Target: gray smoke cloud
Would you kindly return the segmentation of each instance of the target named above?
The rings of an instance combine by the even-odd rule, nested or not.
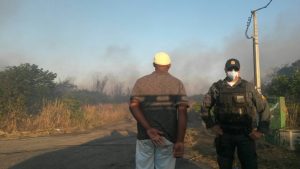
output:
[[[208,49],[204,46],[200,44],[189,44],[181,47],[171,52],[172,60],[172,64],[171,73],[178,77],[178,78],[182,80],[186,88],[188,94],[197,94],[201,93],[206,90],[211,84],[215,80],[222,78],[222,73],[223,75],[222,69],[223,65],[224,57],[221,52],[213,49]]]
[[[213,46],[207,46],[204,42],[184,44],[173,49],[170,53],[172,61],[171,73],[183,81],[186,87],[188,95],[197,94],[202,94],[206,92],[211,84],[216,81],[225,77],[224,66],[227,59],[234,57],[240,60],[242,77],[250,81],[253,81],[253,66],[252,41],[245,38],[243,30],[235,31],[223,40],[224,47],[220,48]],[[149,73],[153,70],[151,61],[147,66],[138,64],[143,62],[135,56],[134,47],[123,45],[110,45],[103,51],[99,51],[98,59],[92,59],[93,67],[86,72],[87,67],[79,67],[79,60],[67,58],[63,56],[51,60],[51,64],[37,57],[29,56],[24,52],[18,51],[1,50],[4,46],[0,44],[0,68],[7,66],[17,65],[25,62],[38,64],[42,68],[58,73],[59,79],[70,78],[82,88],[92,88],[96,78],[100,79],[106,76],[112,80],[107,84],[109,89],[115,83],[123,83],[125,88],[132,87],[137,78]],[[292,22],[285,20],[291,13],[282,13],[277,19],[271,31],[260,30],[259,34],[262,76],[269,74],[275,68],[283,65],[288,64],[300,59],[300,48],[298,47],[300,43],[300,35],[298,31],[300,28],[300,21],[298,17]],[[0,28],[14,16],[17,11],[19,1],[4,0],[0,2]]]
[[[22,2],[21,1],[13,0],[1,0],[0,3],[0,32],[3,27],[5,27],[14,16],[17,15],[18,11],[19,8]],[[20,54],[16,52],[2,52],[4,51],[5,43],[3,42],[1,43],[0,41],[0,68],[1,70],[8,66],[13,66],[22,62],[30,61],[33,59],[29,59],[24,56],[24,54]],[[1,32],[0,35],[1,37]]]
[[[241,71],[242,77],[250,81],[253,81],[253,65],[252,42],[244,37],[244,32],[240,31],[236,31],[230,36],[224,38],[224,42],[225,46],[221,49],[205,46],[204,43],[192,43],[183,45],[171,51],[172,62],[171,73],[184,82],[188,95],[198,94],[202,94],[206,92],[211,84],[219,79],[223,79],[225,75],[224,70],[224,65],[227,59],[233,57],[239,59],[241,63]],[[95,61],[98,65],[93,72],[87,72],[83,75],[72,77],[77,85],[82,88],[92,88],[94,82],[97,78],[101,79],[106,76],[111,80],[107,84],[107,89],[111,89],[112,84],[120,82],[123,84],[125,89],[132,87],[137,78],[149,73],[153,70],[150,62],[147,68],[139,66],[139,60],[134,56],[133,51],[130,46],[111,45],[107,47],[104,52],[99,52],[99,59]],[[299,24],[283,26],[279,19],[273,31],[259,38],[260,42],[261,68],[262,77],[268,75],[273,69],[293,62],[300,59],[300,49],[298,45],[300,42],[300,34],[297,33],[300,28]],[[32,63],[36,63],[36,59],[27,57],[17,53],[0,53],[0,60],[1,66],[15,65],[27,62]],[[58,63],[56,69],[55,66],[50,69],[60,75],[61,70],[59,64],[67,64],[65,63]],[[43,67],[47,63],[37,63]]]
[[[171,52],[173,60],[173,68],[172,72],[179,77],[185,84],[188,94],[198,94],[207,92],[211,84],[216,81],[225,77],[224,69],[224,65],[227,59],[232,58],[237,58],[241,64],[241,76],[248,81],[253,81],[254,77],[253,68],[253,55],[252,40],[246,39],[243,31],[236,31],[230,36],[225,38],[224,41],[225,46],[223,50],[216,48],[207,49],[207,48],[200,44],[191,44],[187,46],[183,46]],[[288,24],[280,19],[278,19],[273,30],[270,32],[259,38],[261,75],[263,80],[268,74],[272,73],[274,69],[291,63],[299,59],[300,59],[300,49],[298,44],[300,43],[300,35],[298,31],[300,28],[300,24]]]
[[[34,63],[35,61],[35,59],[31,57],[31,58],[17,52],[0,52],[0,70],[2,70],[10,66],[14,66],[18,65],[22,63]],[[1,51],[1,47],[0,49]]]
[[[142,71],[138,67],[137,60],[132,53],[130,46],[110,45],[106,49],[103,53],[101,53],[96,61],[97,71],[90,72],[86,74],[84,78],[78,77],[77,83],[84,88],[90,88],[93,86],[93,82],[97,79],[102,79],[107,78],[108,80],[106,87],[106,90],[111,91],[113,86],[120,83],[126,90],[128,87],[132,87],[137,78],[143,75]]]
[[[300,35],[296,32],[299,30],[300,26],[298,23],[292,27],[288,26],[280,26],[276,28],[272,31],[264,36],[259,38],[260,44],[259,42],[260,52],[260,60],[261,72],[263,79],[267,75],[273,72],[274,68],[283,66],[284,65],[289,64],[299,59],[300,59],[300,49],[297,44],[299,44],[300,40]],[[239,37],[233,37],[233,40],[228,44],[224,53],[226,56],[235,55],[240,60],[242,67],[241,69],[243,77],[244,77],[248,80],[253,80],[254,75],[253,72],[253,59],[252,44],[252,40],[245,40]]]

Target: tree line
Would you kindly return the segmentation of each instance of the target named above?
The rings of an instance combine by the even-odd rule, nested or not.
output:
[[[127,102],[129,95],[129,89],[126,89],[122,83],[116,81],[111,87],[113,92],[109,93],[104,90],[108,85],[109,78],[106,76],[102,78],[95,78],[93,84],[93,88],[89,90],[85,89],[80,89],[68,79],[60,82],[54,82],[58,74],[43,69],[34,64],[25,63],[18,66],[12,66],[0,71],[0,117],[10,112],[24,112],[27,114],[35,114],[39,112],[45,102],[57,99],[66,100],[73,106],[77,107],[83,104],[115,103]],[[270,75],[267,82],[263,86],[264,93],[268,96],[284,96],[289,99],[299,103],[300,99],[300,60],[298,60],[293,63],[274,70],[273,74]]]
[[[269,96],[283,96],[287,98],[289,100],[291,100],[295,102],[300,102],[300,60],[298,60],[289,65],[286,65],[280,68],[275,69],[271,75],[270,75],[269,79],[265,84],[263,87],[264,92]]]
[[[118,103],[127,101],[129,93],[125,88],[123,84],[118,82],[112,85],[113,93],[108,94],[104,89],[109,79],[107,76],[101,79],[97,78],[95,81],[94,88],[90,90],[84,89],[78,89],[78,87],[69,80],[65,80],[61,82],[54,82],[58,74],[43,69],[34,64],[25,63],[17,66],[6,67],[4,70],[0,71],[0,117],[6,115],[11,112],[24,112],[33,115],[39,112],[45,102],[58,99],[71,101],[73,105],[89,104],[108,103]]]

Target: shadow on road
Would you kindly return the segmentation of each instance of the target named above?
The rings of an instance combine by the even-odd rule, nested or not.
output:
[[[124,135],[124,133],[120,133],[116,131],[113,131],[110,136],[105,137],[101,138],[76,146],[69,147],[38,155],[9,168],[10,169],[133,169],[135,165],[134,166],[135,144],[135,133],[128,133],[128,135]],[[199,167],[192,163],[184,159],[178,159],[177,162],[177,169],[199,169]]]

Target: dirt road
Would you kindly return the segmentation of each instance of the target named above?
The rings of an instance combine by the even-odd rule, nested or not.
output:
[[[0,139],[0,169],[134,169],[135,137],[135,123],[125,121],[113,125],[109,125],[86,133],[71,134],[55,136],[38,137],[34,138],[10,139]],[[177,169],[200,169],[200,167],[190,161],[183,159],[179,159],[177,162]]]

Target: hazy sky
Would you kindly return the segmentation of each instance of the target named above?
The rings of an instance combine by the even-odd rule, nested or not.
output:
[[[224,63],[228,58],[235,57],[241,61],[241,67],[242,75],[248,80],[253,80],[252,40],[246,39],[244,34],[250,11],[265,5],[270,0],[140,0],[27,0],[0,0],[0,68],[25,63],[37,64],[42,68],[49,70],[58,74],[58,79],[72,78],[77,84],[88,87],[92,82],[93,77],[108,75],[113,79],[123,82],[131,87],[138,77],[153,72],[152,59],[154,54],[159,51],[167,51],[172,58],[172,64],[171,73],[183,81],[189,94],[200,93],[207,91],[212,82],[224,77]],[[273,68],[291,63],[300,58],[300,17],[300,0],[273,0],[269,7],[258,13],[258,20],[262,75],[270,73]],[[248,33],[252,35],[252,25]]]

